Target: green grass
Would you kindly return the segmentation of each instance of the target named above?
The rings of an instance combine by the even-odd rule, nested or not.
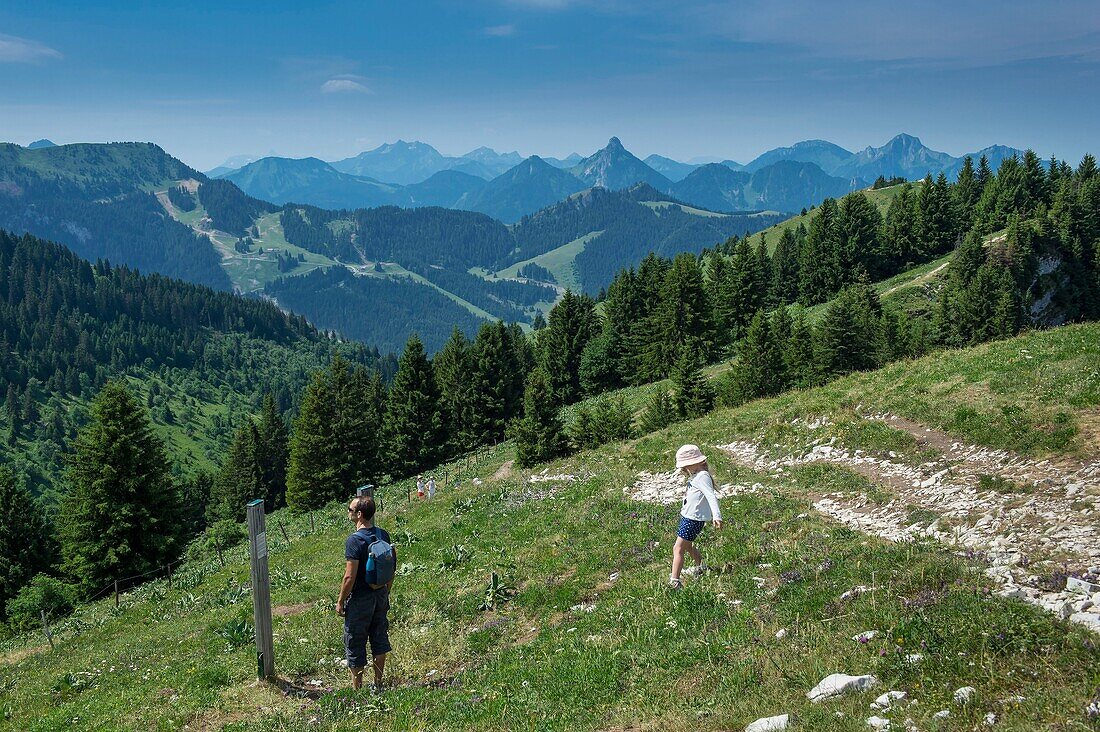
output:
[[[433,503],[405,504],[406,484],[384,488],[381,522],[397,539],[403,567],[394,590],[391,633],[396,650],[386,670],[392,686],[382,697],[352,694],[336,659],[343,656],[339,621],[332,613],[346,528],[342,503],[317,513],[313,532],[308,517],[268,516],[277,669],[302,689],[313,679],[337,690],[315,702],[252,684],[256,661],[240,625],[251,621],[244,547],[229,552],[226,566],[198,556],[181,569],[171,590],[160,580],[124,596],[121,609],[97,602],[59,626],[55,652],[34,635],[0,645],[0,724],[19,730],[224,728],[228,730],[491,729],[741,729],[756,717],[792,712],[804,730],[864,731],[869,702],[885,689],[905,689],[918,703],[890,716],[898,729],[908,716],[923,730],[973,730],[993,711],[1002,730],[1090,730],[1084,709],[1100,684],[1100,650],[1088,632],[1027,605],[993,596],[980,568],[934,544],[889,544],[840,526],[811,511],[805,496],[819,489],[868,492],[863,477],[834,466],[812,464],[777,480],[731,463],[714,445],[750,438],[783,452],[825,436],[863,449],[916,451],[908,437],[886,426],[861,426],[854,409],[887,409],[982,444],[1048,454],[1079,454],[1083,424],[1100,404],[1100,325],[1068,327],[848,377],[825,387],[757,402],[547,465],[549,472],[578,475],[572,483],[528,483],[525,471],[491,478],[513,454],[508,444],[493,448],[479,465],[451,465],[446,486]],[[720,482],[763,483],[764,491],[722,501],[727,527],[704,533],[699,546],[716,571],[675,594],[665,589],[677,508],[629,502],[621,492],[641,470],[667,472],[682,442],[702,444]],[[812,706],[803,695],[823,677],[837,671],[878,675],[881,688]],[[494,610],[479,610],[493,572],[516,592]],[[975,686],[975,703],[961,708],[950,701],[954,688]],[[1014,431],[997,422],[1009,404],[1020,406]],[[792,419],[828,415],[831,424],[812,430]],[[876,588],[846,602],[838,598],[857,584]],[[960,406],[995,424],[955,419]],[[623,391],[630,403],[640,403],[651,386]],[[950,721],[938,725],[931,716],[944,707],[952,710]],[[863,645],[850,638],[868,629],[880,633]],[[1078,428],[1067,439],[1051,437],[1067,427]]]
[[[604,232],[596,231],[584,235],[566,244],[532,258],[516,263],[501,271],[496,273],[495,278],[514,278],[518,276],[518,271],[528,264],[534,263],[547,269],[552,273],[560,286],[576,292],[581,292],[581,285],[576,273],[575,262],[576,257],[583,251],[588,243]]]
[[[686,213],[700,216],[706,218],[724,218],[730,214],[719,213],[697,208],[684,204],[680,204],[667,201],[643,201],[642,204],[654,210],[675,207]]]

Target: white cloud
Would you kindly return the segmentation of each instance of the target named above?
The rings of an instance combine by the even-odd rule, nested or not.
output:
[[[357,80],[346,78],[329,79],[323,83],[320,88],[321,92],[326,94],[339,93],[353,93],[370,94],[371,90],[366,86]]]
[[[0,63],[34,63],[46,60],[63,58],[62,54],[56,50],[37,41],[8,35],[0,34]]]
[[[491,37],[505,37],[514,35],[516,32],[516,26],[511,24],[490,26],[483,29],[484,35]]]

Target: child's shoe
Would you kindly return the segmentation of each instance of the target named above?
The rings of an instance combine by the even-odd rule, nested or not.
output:
[[[670,577],[669,584],[669,588],[673,590],[680,590],[683,586],[682,581],[678,578]]]
[[[706,573],[708,569],[707,564],[703,563],[702,564],[690,567],[683,570],[683,574],[693,577],[699,577]]]

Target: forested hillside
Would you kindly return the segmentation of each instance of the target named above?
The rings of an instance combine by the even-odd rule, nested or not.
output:
[[[380,357],[377,350],[324,338],[300,316],[289,316],[270,304],[154,275],[140,275],[131,268],[89,263],[58,244],[0,231],[0,372],[4,385],[0,457],[29,479],[35,489],[55,501],[60,495],[59,479],[68,442],[85,421],[87,401],[110,379],[130,379],[170,444],[181,476],[212,468],[220,459],[242,412],[257,406],[264,392],[274,395],[281,411],[292,409],[310,373],[337,353],[392,376],[395,361]]]
[[[220,265],[220,257],[209,241],[166,215],[151,192],[157,186],[184,179],[203,179],[203,176],[150,143],[114,143],[110,144],[79,144],[30,149],[10,144],[0,144],[0,228],[19,233],[28,232],[65,244],[82,257],[93,260],[100,258],[222,289],[230,289],[230,282]]]

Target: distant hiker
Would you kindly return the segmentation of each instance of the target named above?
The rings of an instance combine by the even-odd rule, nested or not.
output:
[[[348,509],[348,519],[355,523],[356,530],[346,539],[345,550],[346,565],[335,610],[338,615],[344,618],[344,639],[347,661],[354,689],[360,689],[366,662],[366,645],[369,640],[373,663],[375,691],[381,691],[386,654],[392,650],[388,635],[388,622],[389,596],[396,567],[396,552],[386,531],[374,526],[375,503],[372,497],[360,497],[351,500]]]
[[[429,477],[427,484],[427,496],[428,500],[433,499],[436,491],[436,482],[433,475]]]
[[[698,549],[693,544],[703,530],[707,522],[712,521],[716,529],[721,529],[723,522],[707,460],[698,446],[689,444],[681,446],[676,454],[676,466],[689,480],[684,499],[674,548],[670,586],[675,589],[682,587],[681,576],[685,552],[691,555],[696,564],[692,567],[682,571],[689,576],[700,576],[707,568]]]
[[[416,483],[417,489],[417,494],[418,498],[423,499],[425,496],[425,485],[422,476],[418,474]]]

